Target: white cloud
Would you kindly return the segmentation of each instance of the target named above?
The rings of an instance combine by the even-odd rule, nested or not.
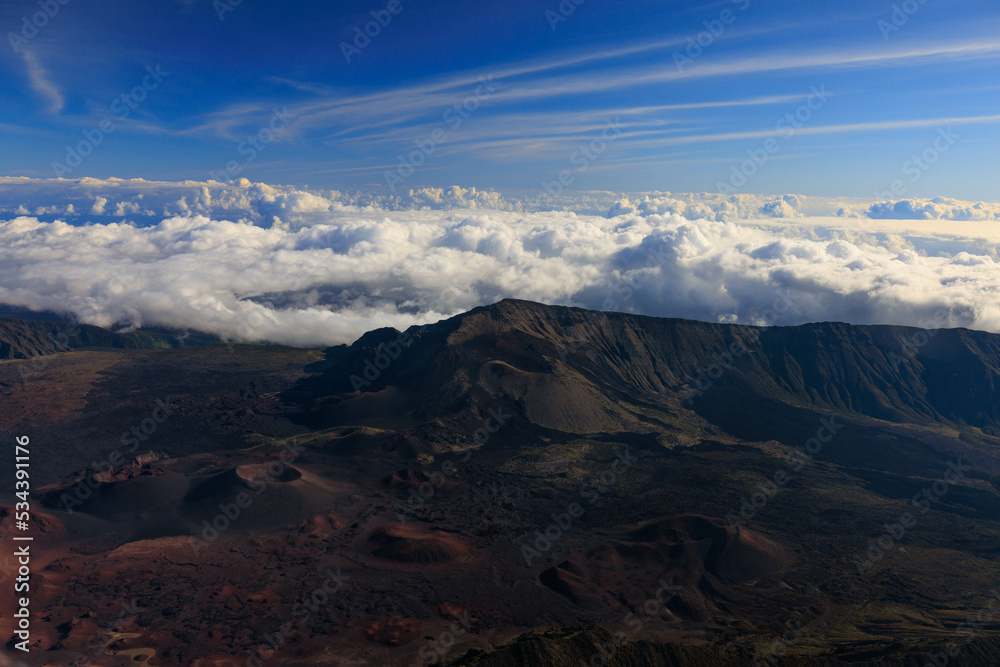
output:
[[[903,200],[892,202],[879,202],[871,205],[866,212],[867,216],[873,219],[899,219],[903,220],[926,219],[934,220],[939,219],[971,221],[1000,220],[1000,205],[980,202],[976,203],[963,202],[945,198],[936,198],[931,200]]]
[[[832,319],[860,323],[927,324],[942,307],[949,313],[949,324],[1000,332],[1000,239],[994,225],[1000,205],[940,199],[885,203],[856,200],[786,196],[590,192],[529,201],[491,191],[457,188],[425,189],[398,196],[375,192],[308,191],[264,184],[167,183],[133,180],[48,181],[0,178],[0,303],[70,314],[84,322],[106,326],[165,326],[299,345],[346,343],[372,328],[429,322],[507,297],[702,320],[764,323],[773,304],[783,304],[773,320],[781,325]],[[874,220],[869,214],[911,216],[915,220]]]

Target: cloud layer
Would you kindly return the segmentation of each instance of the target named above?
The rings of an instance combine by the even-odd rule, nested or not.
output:
[[[169,184],[140,181],[4,181],[0,183],[0,303],[56,312],[105,327],[156,326],[200,330],[236,339],[316,346],[349,342],[370,329],[432,321],[507,297],[699,320],[786,324],[828,320],[937,326],[936,314],[945,313],[941,324],[1000,332],[1000,276],[996,230],[998,205],[939,200],[885,204],[799,197],[586,193],[562,200],[523,199],[461,188],[416,191],[397,198],[368,193],[313,192],[255,184]],[[931,231],[914,223],[857,218],[859,211],[887,218],[905,215],[940,221]],[[978,220],[973,229],[953,227],[958,220]]]

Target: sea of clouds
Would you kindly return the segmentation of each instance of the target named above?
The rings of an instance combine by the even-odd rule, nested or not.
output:
[[[787,325],[819,320],[936,326],[943,311],[943,324],[1000,332],[1000,204],[948,200],[867,201],[842,198],[711,194],[580,192],[551,197],[543,193],[424,188],[395,196],[378,190],[346,192],[274,186],[242,180],[232,184],[130,180],[0,178],[0,304],[58,313],[78,321],[111,328],[153,326],[210,332],[229,339],[320,346],[349,342],[372,328],[431,322],[509,297],[592,308],[712,321]]]

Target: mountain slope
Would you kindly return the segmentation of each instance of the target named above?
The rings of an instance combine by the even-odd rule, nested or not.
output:
[[[173,333],[153,330],[140,330],[122,334],[109,331],[99,327],[63,322],[0,318],[0,359],[28,359],[45,356],[74,349],[95,348],[134,349],[162,349],[212,344],[220,342],[216,337],[204,334],[177,335]]]
[[[759,406],[775,400],[794,406],[856,414],[889,421],[974,426],[991,435],[1000,432],[1000,403],[995,398],[1000,382],[1000,336],[968,330],[922,331],[914,328],[823,323],[791,327],[761,328],[588,311],[509,300],[405,333],[409,348],[397,345],[398,332],[387,330],[367,335],[352,345],[327,350],[329,369],[288,395],[298,400],[395,386],[411,388],[426,416],[442,416],[462,401],[482,392],[520,404],[525,412],[533,400],[557,401],[580,408],[578,430],[592,430],[603,392],[639,405],[675,408],[689,399],[696,409],[711,410],[706,404],[725,396],[740,395],[740,408],[750,414]],[[365,372],[377,359],[389,365],[365,377]]]

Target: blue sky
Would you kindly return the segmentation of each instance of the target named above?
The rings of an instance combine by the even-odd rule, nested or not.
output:
[[[994,0],[843,1],[610,2],[398,0],[389,14],[386,1],[300,2],[169,0],[153,3],[43,0],[52,15],[39,30],[22,32],[23,19],[42,11],[37,1],[0,1],[0,176],[52,177],[54,161],[68,166],[67,147],[83,146],[88,155],[64,175],[204,181],[231,165],[229,176],[265,182],[328,187],[385,184],[387,171],[402,176],[397,188],[455,185],[512,189],[540,187],[563,176],[566,188],[635,191],[714,192],[729,183],[737,192],[869,197],[899,185],[897,197],[952,197],[969,200],[1000,201],[996,172],[1000,130],[1000,14]],[[374,16],[391,17],[374,38],[343,51]],[[745,181],[734,174],[752,154],[759,156]],[[801,120],[775,128],[787,113]],[[400,169],[400,157],[420,165]],[[421,142],[426,154],[408,158]],[[135,89],[143,100],[121,99]],[[912,159],[926,153],[933,163]]]

